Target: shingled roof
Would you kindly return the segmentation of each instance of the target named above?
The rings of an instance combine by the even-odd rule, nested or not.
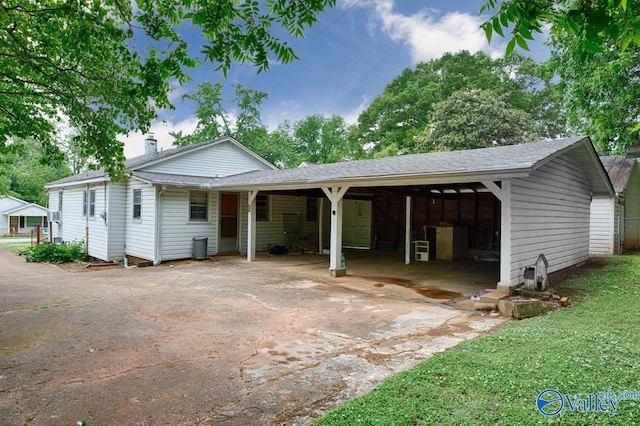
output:
[[[297,188],[317,188],[323,186],[389,186],[396,185],[477,182],[485,180],[497,180],[527,176],[534,170],[559,155],[566,153],[584,163],[584,171],[590,181],[594,195],[613,195],[613,189],[606,172],[602,166],[588,136],[515,145],[457,151],[426,153],[319,165],[281,170],[266,170],[249,172],[220,178],[178,175],[143,171],[145,165],[186,152],[222,142],[220,139],[200,144],[168,150],[152,157],[140,156],[127,161],[126,167],[134,177],[159,185],[234,190],[277,190]],[[75,183],[109,180],[103,169],[79,174],[47,184],[48,188]]]
[[[534,170],[559,155],[569,151],[574,157],[586,162],[584,170],[592,184],[594,194],[612,195],[612,189],[608,178],[588,137],[579,137],[517,145],[459,151],[428,153],[328,164],[281,170],[256,171],[224,177],[220,179],[134,171],[134,176],[152,183],[174,186],[192,186],[204,188],[235,190],[271,190],[328,186],[388,186],[410,182],[420,184],[462,182],[477,182],[483,180],[497,180],[528,175]]]
[[[633,169],[633,165],[637,162],[638,158],[628,158],[624,156],[602,156],[600,159],[610,179],[616,193],[620,193],[624,191],[629,181]]]

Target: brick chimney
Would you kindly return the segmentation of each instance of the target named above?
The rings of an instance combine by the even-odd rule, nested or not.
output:
[[[145,157],[152,157],[158,154],[157,145],[157,141],[152,133],[150,133],[147,137],[145,141]]]

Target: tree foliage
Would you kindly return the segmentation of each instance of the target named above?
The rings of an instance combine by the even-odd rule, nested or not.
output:
[[[84,157],[92,157],[115,177],[122,171],[124,162],[123,146],[115,137],[136,130],[147,131],[159,108],[171,107],[168,96],[171,81],[183,82],[188,79],[187,70],[199,64],[199,59],[190,55],[186,41],[178,31],[181,26],[189,25],[200,31],[204,41],[201,54],[205,60],[214,63],[221,72],[226,73],[234,61],[252,63],[260,71],[268,69],[270,59],[286,64],[297,58],[286,40],[278,35],[301,37],[305,28],[315,23],[319,12],[335,4],[335,0],[271,0],[266,2],[225,0],[138,0],[134,2],[95,0],[5,0],[0,5],[0,147],[6,147],[10,137],[32,137],[47,145],[53,144],[56,122],[64,115],[76,130],[74,138]]]
[[[0,155],[0,162],[3,162],[5,187],[0,189],[0,194],[9,194],[29,202],[33,202],[45,206],[47,205],[48,199],[44,189],[44,184],[48,182],[66,177],[72,174],[66,163],[66,159],[64,153],[58,149],[56,152],[44,151],[41,143],[33,139],[15,139],[10,143],[10,148]]]
[[[446,100],[455,93],[464,90],[486,90],[500,93],[506,108],[529,112],[530,124],[542,136],[555,137],[564,133],[564,119],[561,98],[557,93],[557,86],[552,81],[552,75],[531,60],[515,55],[505,59],[493,59],[481,52],[472,55],[467,51],[454,54],[446,54],[439,59],[417,64],[414,69],[405,69],[400,76],[396,77],[359,117],[357,126],[350,135],[351,143],[363,147],[366,155],[375,156],[386,156],[401,153],[413,153],[430,147],[416,140],[429,126],[434,106]]]
[[[490,91],[477,89],[458,91],[445,100],[434,105],[429,126],[416,139],[419,144],[419,151],[445,151],[480,148],[501,145],[508,145],[531,142],[538,137],[530,126],[531,122],[527,113],[518,109],[510,108],[499,94]]]
[[[597,149],[602,154],[623,153],[638,142],[640,126],[640,46],[629,46],[626,50],[610,49],[600,52],[583,50],[580,45],[580,41],[574,38],[571,33],[555,31],[551,37],[550,44],[556,71],[560,77],[565,90],[567,113],[570,123],[576,132],[590,135]]]
[[[528,49],[528,41],[533,40],[536,33],[541,34],[545,25],[549,25],[552,32],[561,32],[574,39],[578,50],[582,52],[603,52],[613,45],[619,50],[624,51],[630,46],[640,47],[640,0],[618,0],[596,1],[568,0],[508,0],[504,1],[486,0],[479,12],[495,12],[482,26],[488,39],[491,40],[494,33],[505,38],[505,32],[510,32],[511,37],[506,50],[507,54],[512,53],[516,45],[523,49]]]
[[[304,161],[320,164],[332,163],[337,162],[344,158],[351,158],[353,156],[348,144],[347,137],[349,131],[349,127],[341,116],[335,115],[329,117],[325,117],[319,114],[315,114],[307,117],[295,123],[293,136],[295,153],[297,157],[297,163]]]

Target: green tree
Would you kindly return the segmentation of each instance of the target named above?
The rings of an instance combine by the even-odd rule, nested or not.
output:
[[[67,163],[63,152],[59,150],[53,152],[44,150],[41,143],[33,139],[13,139],[12,144],[12,152],[10,163],[7,169],[7,177],[10,183],[8,193],[24,200],[46,206],[48,201],[44,187],[45,183],[72,175]]]
[[[598,52],[581,50],[580,41],[572,37],[570,33],[554,32],[550,43],[556,70],[565,88],[567,115],[575,132],[590,135],[597,149],[601,154],[624,153],[638,142],[640,126],[640,67],[640,47],[632,46],[623,51],[615,49]]]
[[[327,118],[319,114],[315,114],[307,117],[295,123],[294,130],[294,143],[298,158],[302,161],[307,161],[320,164],[337,162],[343,158],[350,158],[352,155],[347,138],[349,131],[349,127],[341,116],[335,115]]]
[[[268,132],[266,127],[262,122],[260,113],[262,103],[268,95],[247,85],[238,84],[232,85],[234,96],[228,103],[232,108],[227,109],[223,94],[224,85],[220,83],[202,82],[193,93],[183,95],[183,100],[189,100],[196,103],[196,115],[198,122],[195,131],[187,136],[180,131],[170,133],[174,138],[173,146],[182,146],[211,140],[223,136],[231,136],[269,161],[281,159],[275,157],[279,151],[270,149]]]
[[[434,105],[429,126],[416,138],[420,151],[445,151],[480,148],[501,145],[509,145],[530,142],[538,137],[533,131],[533,127],[529,115],[522,110],[510,108],[499,94],[489,91],[476,89],[459,91],[445,100]]]
[[[293,125],[287,119],[284,122],[280,123],[276,129],[269,133],[265,145],[260,152],[263,157],[280,168],[286,168],[297,167],[301,161],[296,149],[293,133]]]
[[[287,63],[297,58],[286,40],[287,36],[302,37],[304,29],[316,22],[318,13],[335,4],[335,0],[271,0],[266,2],[227,0],[138,0],[134,2],[95,0],[5,0],[0,5],[0,148],[8,146],[10,137],[32,137],[44,144],[52,144],[60,115],[65,115],[76,132],[74,138],[84,157],[93,157],[115,177],[122,171],[124,163],[123,146],[115,137],[136,130],[147,131],[158,109],[171,106],[167,95],[170,89],[169,81],[186,82],[187,70],[198,65],[201,61],[189,54],[187,42],[177,30],[182,26],[193,26],[203,37],[201,56],[226,75],[233,61],[252,63],[260,71],[266,70],[271,60]]]
[[[564,33],[575,41],[576,49],[582,52],[605,52],[613,46],[618,50],[624,51],[630,46],[640,47],[640,0],[583,1],[579,0],[508,0],[504,1],[494,0],[486,0],[479,12],[495,12],[482,26],[489,41],[495,33],[504,38],[506,30],[510,32],[511,37],[507,47],[507,54],[511,53],[516,46],[528,50],[528,41],[533,40],[536,33],[541,34],[545,25],[549,25],[552,33]]]
[[[356,128],[350,133],[350,142],[355,146],[362,146],[365,155],[377,157],[417,152],[428,147],[423,144],[417,145],[416,137],[424,132],[428,127],[433,106],[448,99],[452,94],[461,90],[489,90],[500,94],[508,107],[530,112],[531,121],[535,123],[541,136],[555,136],[563,131],[564,118],[561,97],[554,95],[558,89],[552,82],[552,77],[543,67],[536,64],[531,60],[518,55],[513,55],[506,59],[493,59],[481,52],[472,55],[464,51],[456,54],[446,54],[439,59],[417,64],[414,69],[406,69],[394,79],[360,116]]]

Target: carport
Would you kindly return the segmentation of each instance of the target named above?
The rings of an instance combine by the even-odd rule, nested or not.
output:
[[[472,198],[476,201],[474,213],[487,210],[492,205],[490,248],[499,250],[500,266],[499,290],[509,293],[522,282],[522,269],[534,263],[539,253],[545,253],[552,272],[584,262],[588,259],[590,201],[593,196],[612,196],[614,190],[588,136],[550,141],[462,151],[419,154],[313,166],[294,169],[252,172],[220,179],[215,186],[226,190],[247,191],[247,261],[254,261],[256,253],[256,197],[260,192],[277,193],[302,193],[306,191],[322,191],[329,206],[329,269],[332,276],[342,276],[347,272],[341,264],[343,210],[344,200],[352,196],[371,195],[375,197],[387,192],[404,201],[404,218],[403,242],[406,262],[411,261],[411,245],[425,220],[430,226],[436,218],[430,215],[434,210],[424,210],[425,203],[440,201],[441,222],[449,223],[448,216],[455,217],[458,225],[468,212],[462,199]],[[476,231],[475,242],[479,241]]]

